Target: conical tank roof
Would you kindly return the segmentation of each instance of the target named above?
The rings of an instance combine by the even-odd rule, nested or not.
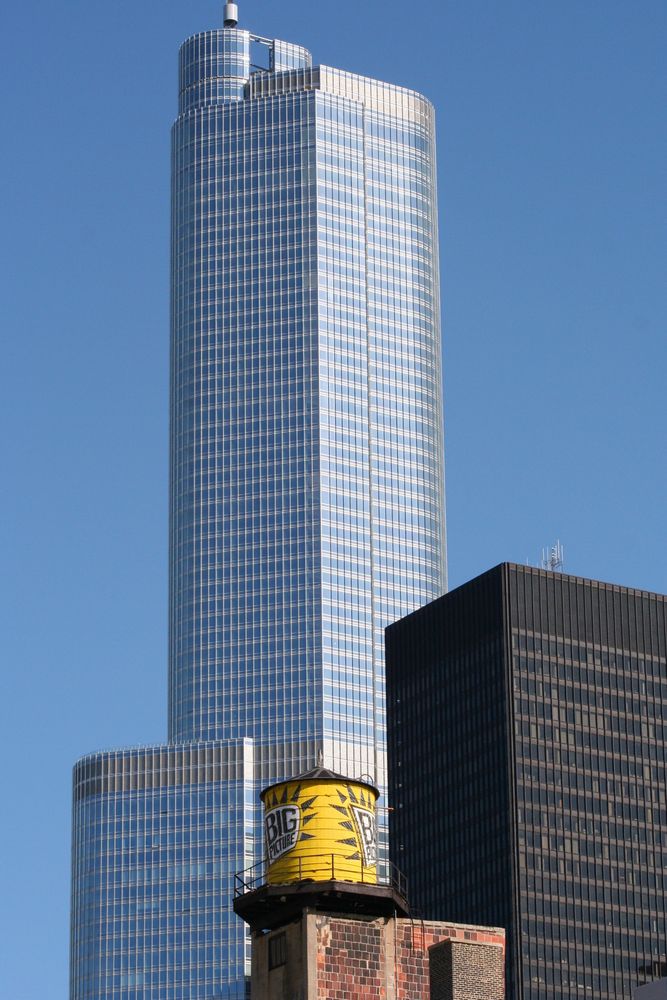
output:
[[[330,781],[338,783],[345,784],[350,782],[363,784],[374,790],[377,796],[380,797],[380,792],[373,782],[365,776],[357,778],[352,778],[333,771],[321,765],[317,765],[312,769],[266,787],[260,794],[260,798],[263,802],[266,794],[277,785],[284,785],[286,781],[292,782],[311,781]]]

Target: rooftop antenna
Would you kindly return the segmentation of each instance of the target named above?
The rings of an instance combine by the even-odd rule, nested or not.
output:
[[[541,564],[543,569],[554,572],[563,572],[564,564],[564,549],[559,540],[552,547],[542,550],[542,560]]]
[[[223,23],[225,28],[235,28],[238,23],[238,4],[231,2],[227,2],[224,6]]]

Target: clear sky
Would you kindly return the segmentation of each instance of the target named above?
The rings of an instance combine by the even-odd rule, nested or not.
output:
[[[3,812],[0,827],[0,994],[12,1000],[61,1000],[67,993],[71,765],[78,755],[94,749],[163,739],[166,727],[169,129],[176,110],[177,45],[191,33],[220,24],[222,2],[25,0],[3,7],[0,47],[4,152],[0,159],[2,351],[1,380],[1,541]],[[428,94],[438,110],[450,581],[453,587],[502,560],[539,563],[542,548],[561,539],[569,572],[650,590],[667,591],[665,418],[667,213],[666,181],[667,5],[664,0],[391,0],[325,4],[308,0],[240,0],[242,27],[307,45],[318,61],[406,85]]]

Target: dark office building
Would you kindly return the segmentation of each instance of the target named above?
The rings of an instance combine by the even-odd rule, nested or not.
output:
[[[410,899],[425,917],[508,928],[508,997],[520,1000],[585,997],[628,1000],[634,987],[667,961],[667,819],[665,750],[667,742],[667,597],[517,565],[503,564],[401,620],[386,630],[392,860],[407,874]]]

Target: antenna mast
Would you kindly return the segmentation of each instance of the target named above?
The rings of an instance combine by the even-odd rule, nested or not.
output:
[[[233,2],[227,2],[224,6],[223,23],[225,28],[235,28],[238,23],[238,5]]]
[[[554,572],[563,572],[564,564],[564,549],[559,540],[555,544],[555,545],[547,549],[542,549],[542,558],[541,565],[543,569]]]

